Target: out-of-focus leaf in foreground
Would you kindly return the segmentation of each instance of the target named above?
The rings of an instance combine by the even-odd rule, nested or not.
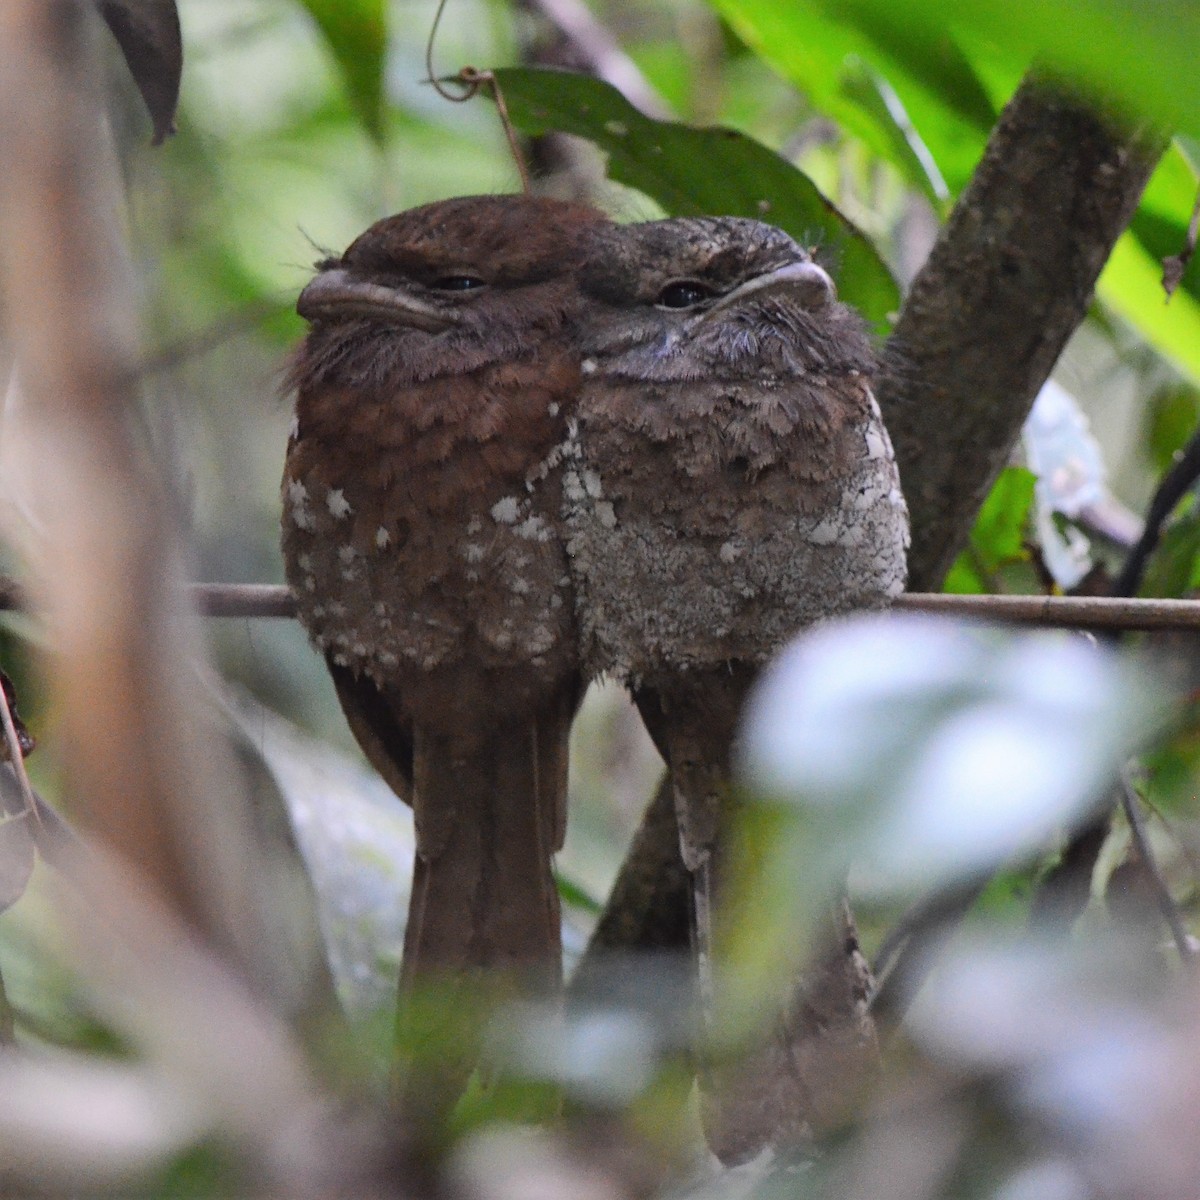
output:
[[[834,258],[840,295],[882,331],[899,308],[899,288],[869,239],[826,199],[807,176],[784,159],[750,137],[730,129],[695,127],[650,119],[633,107],[615,88],[591,77],[562,71],[510,68],[496,71],[512,119],[524,132],[535,135],[559,130],[589,139],[608,155],[612,179],[646,193],[672,215],[722,215],[755,218],[777,225],[803,244],[815,241]]]
[[[994,1085],[983,1090],[993,1108],[975,1116],[980,1141],[1002,1121],[1023,1131],[1019,1141],[1057,1147],[1062,1169],[1076,1181],[1071,1189],[1002,1192],[1004,1196],[1137,1196],[1161,1200],[1192,1195],[1200,1172],[1200,1109],[1196,1102],[1198,1028],[1195,981],[1189,973],[1167,981],[1149,946],[1112,938],[1056,940],[976,940],[954,947],[940,961],[936,987],[925,988],[914,1002],[909,1024],[914,1041],[946,1071]],[[968,1142],[965,1157],[978,1148]]]
[[[410,811],[379,778],[330,747],[305,737],[297,728],[246,697],[238,697],[235,712],[242,730],[259,754],[279,789],[316,892],[320,922],[339,997],[351,1015],[361,1017],[389,1009],[394,1002],[414,843]]]
[[[827,625],[794,643],[766,674],[748,709],[742,776],[774,821],[772,841],[761,848],[755,912],[786,913],[780,920],[807,919],[839,886],[849,868],[854,891],[892,899],[970,879],[1045,848],[1058,831],[1081,820],[1100,801],[1121,763],[1166,721],[1166,697],[1127,660],[1079,636],[1043,632],[1014,634],[979,625],[912,615],[878,614]]]
[[[30,1056],[7,1053],[0,1068],[0,1148],[11,1193],[16,1196],[19,1180],[34,1181],[28,1194],[50,1188],[57,1194],[98,1194],[108,1186],[126,1193],[205,1133],[200,1119],[154,1069],[64,1054]]]
[[[98,0],[99,11],[116,39],[153,121],[155,145],[174,132],[174,119],[179,97],[183,60],[181,29],[175,0]]]
[[[975,881],[1043,852],[1102,803],[1119,767],[1167,721],[1167,696],[1128,660],[1075,634],[1007,632],[983,625],[910,614],[871,614],[825,625],[794,642],[768,670],[748,705],[740,771],[749,796],[735,857],[734,886],[725,945],[731,987],[723,1004],[733,1022],[751,1016],[811,948],[830,900],[849,885],[853,895],[892,904]]]

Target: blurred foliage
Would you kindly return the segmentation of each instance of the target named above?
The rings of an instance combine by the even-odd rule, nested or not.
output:
[[[1194,705],[1151,744],[1162,692],[1119,659],[1075,638],[1007,639],[961,630],[898,626],[891,632],[840,629],[779,668],[797,687],[752,728],[758,754],[772,737],[796,754],[752,805],[744,852],[759,865],[747,917],[732,924],[730,952],[761,980],[796,958],[815,912],[853,860],[852,888],[869,903],[871,943],[879,940],[919,892],[993,872],[967,919],[974,943],[952,942],[919,999],[926,1005],[887,1048],[893,1094],[831,1143],[817,1167],[778,1162],[760,1179],[707,1178],[687,1194],[981,1196],[1053,1200],[1128,1195],[1175,1200],[1168,1172],[1190,1163],[1200,1116],[1185,1083],[1195,1076],[1194,983],[1165,978],[1159,918],[1129,930],[1103,904],[1103,884],[1137,857],[1121,822],[1110,835],[1092,903],[1074,935],[1016,936],[1064,839],[1095,812],[1111,769],[1142,748],[1139,781],[1168,888],[1187,906],[1200,860],[1200,741]],[[1161,287],[1161,259],[1182,249],[1200,175],[1200,10],[1189,0],[916,0],[902,8],[882,0],[596,0],[590,10],[641,71],[671,120],[643,116],[605,82],[540,69],[531,50],[544,25],[538,4],[450,0],[433,54],[439,72],[495,65],[514,123],[528,136],[561,130],[591,143],[579,176],[545,185],[589,192],[623,218],[706,212],[766,217],[829,255],[843,297],[860,306],[882,335],[945,215],[968,182],[997,116],[1031,62],[1068,79],[1124,119],[1156,122],[1172,142],[1102,277],[1093,314],[1058,369],[1110,465],[1111,501],[1138,509],[1200,421],[1200,269],[1194,261],[1169,304]],[[447,195],[515,189],[519,181],[492,103],[447,104],[423,81],[434,0],[198,0],[181,5],[186,62],[177,137],[153,154],[132,82],[112,110],[129,184],[128,222],[144,316],[147,423],[174,472],[194,530],[198,575],[221,580],[279,580],[277,487],[290,412],[278,392],[285,354],[302,329],[291,308],[315,258],[341,248],[376,217]],[[434,997],[432,1057],[466,1036],[489,1045],[490,1066],[459,1109],[445,1144],[457,1185],[476,1195],[650,1195],[698,1172],[687,1047],[691,1009],[676,964],[625,966],[560,1023],[521,1009],[466,1010]],[[214,622],[209,630],[221,670],[302,728],[290,728],[246,705],[238,722],[288,805],[317,889],[331,962],[357,1031],[316,1054],[323,1077],[352,1094],[377,1098],[400,931],[394,921],[407,819],[326,745],[351,746],[321,662],[289,622]],[[615,869],[657,766],[629,710],[611,695],[590,700],[573,743],[573,820],[560,867],[582,934]],[[135,1056],[67,965],[43,867],[0,925],[0,964],[20,1043],[122,1064]],[[211,1104],[171,1077],[195,1112],[86,1187],[121,1194],[212,1196],[249,1192],[253,1173],[214,1133]],[[1038,590],[1034,488],[1060,484],[1013,464],[990,490],[948,590]],[[1164,534],[1145,592],[1178,597],[1200,586],[1200,520],[1187,500]],[[114,1122],[154,1113],[163,1082],[93,1080]],[[556,1095],[591,1158],[552,1134],[534,1141],[506,1126]],[[32,764],[39,787],[55,789],[36,676],[17,663],[23,709],[48,748]],[[1150,672],[1194,692],[1192,642],[1173,641]],[[657,1163],[622,1192],[597,1146]],[[25,652],[26,625],[7,620],[0,645],[6,667]],[[42,1154],[67,1144],[82,1131],[46,1126]],[[1099,531],[1093,550],[1111,567],[1125,548]],[[16,1118],[0,1105],[0,1134],[15,1138]]]

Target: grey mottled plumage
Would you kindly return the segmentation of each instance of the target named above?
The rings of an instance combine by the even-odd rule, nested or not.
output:
[[[791,238],[776,228],[744,219],[700,217],[597,230],[581,284],[590,306],[582,343],[583,386],[562,489],[584,664],[590,675],[612,675],[628,683],[674,777],[683,856],[696,881],[697,929],[702,988],[711,989],[711,902],[718,889],[720,833],[726,817],[730,756],[744,699],[759,667],[804,627],[859,609],[883,607],[904,588],[908,522],[891,446],[869,386],[874,357],[860,318],[836,300],[831,279]],[[742,1158],[767,1140],[763,1116],[746,1129],[747,1097],[714,1088],[708,1108],[710,1139],[723,1157]],[[779,1085],[790,1093],[757,1106],[779,1117],[785,1106],[808,1107],[794,1080]]]

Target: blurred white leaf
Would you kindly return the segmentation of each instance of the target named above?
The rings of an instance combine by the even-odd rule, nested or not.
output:
[[[652,1080],[662,1054],[662,1040],[648,1014],[631,1009],[597,1008],[564,1016],[545,1007],[529,1005],[507,1010],[498,1016],[492,1033],[497,1049],[508,1065],[528,1077],[554,1081],[570,1094],[586,1103],[618,1107],[631,1102]]]
[[[1035,941],[958,945],[944,955],[932,985],[921,990],[910,1012],[909,1027],[915,1041],[945,1069],[1000,1084],[990,1088],[1036,1144],[1055,1145],[1067,1158],[1042,1175],[1032,1169],[1011,1182],[997,1200],[1138,1196],[1140,1200],[1185,1200],[1195,1195],[1200,1169],[1200,1064],[1195,977],[1165,979],[1151,949],[1128,941],[1094,938],[1087,942]]]
[[[34,837],[30,826],[31,814],[24,812],[8,815],[0,808],[0,912],[6,910],[24,894],[33,872],[36,857]],[[0,770],[10,773],[11,767],[7,764],[2,764]]]
[[[1065,589],[1076,586],[1092,567],[1089,540],[1074,526],[1061,530],[1053,519],[1056,513],[1075,520],[1088,508],[1103,503],[1108,496],[1107,473],[1100,446],[1091,433],[1089,423],[1074,397],[1055,381],[1049,379],[1038,396],[1022,430],[1027,464],[1036,476],[1035,495],[1035,522],[1044,562],[1057,583]]]
[[[386,1010],[394,1003],[415,844],[411,811],[375,773],[330,746],[307,736],[290,723],[242,694],[233,701],[236,718],[246,739],[260,755],[283,796],[297,840],[318,897],[320,924],[339,995],[348,1012],[357,1017]]]
[[[1102,501],[1107,493],[1107,471],[1099,444],[1091,433],[1090,426],[1076,399],[1054,380],[1048,380],[1038,395],[1022,430],[1028,467],[1038,477],[1037,496],[1049,508],[1071,518],[1078,517],[1086,506]]]
[[[40,1195],[46,1187],[94,1190],[119,1181],[127,1182],[163,1165],[206,1131],[179,1094],[152,1070],[41,1050],[36,1058],[12,1051],[0,1058],[0,1155],[10,1187],[19,1178],[35,1181]]]
[[[767,672],[748,709],[743,770],[752,789],[768,798],[793,801],[804,821],[809,860],[793,864],[795,873],[830,880],[853,861],[856,885],[882,894],[940,886],[996,867],[1013,857],[1038,851],[1059,828],[1076,821],[1099,800],[1118,767],[1164,717],[1163,699],[1125,660],[1083,637],[1045,632],[1015,633],[917,615],[879,614],[826,625],[794,643]]]
[[[1091,1200],[1093,1193],[1079,1173],[1070,1163],[1060,1159],[1047,1159],[1026,1168],[1009,1178],[995,1194],[994,1200]]]

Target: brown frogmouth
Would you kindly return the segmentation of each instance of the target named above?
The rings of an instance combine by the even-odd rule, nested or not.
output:
[[[415,811],[417,854],[402,977],[456,979],[478,968],[554,989],[561,976],[559,903],[550,864],[564,833],[568,729],[581,692],[576,613],[561,523],[562,449],[581,381],[576,326],[580,301],[574,279],[587,233],[605,218],[583,206],[516,195],[444,200],[372,225],[342,256],[324,262],[297,305],[311,326],[290,370],[297,403],[283,481],[283,552],[301,621],[328,664],[350,726],[372,764]]]

